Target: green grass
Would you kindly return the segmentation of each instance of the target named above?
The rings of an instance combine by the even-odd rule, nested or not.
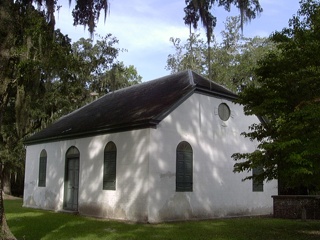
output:
[[[22,200],[5,200],[5,205],[7,221],[13,234],[19,239],[32,240],[43,239],[47,240],[52,239],[83,239],[92,240],[99,239],[122,240],[141,240],[145,239],[164,240],[182,240],[186,239],[195,240],[205,240],[209,239],[222,240],[248,240],[252,239],[267,240],[273,240],[277,239],[281,240],[320,239],[320,221],[312,221],[288,220],[268,218],[241,218],[183,222],[156,224],[136,224],[91,218],[69,214],[25,208],[22,208]]]

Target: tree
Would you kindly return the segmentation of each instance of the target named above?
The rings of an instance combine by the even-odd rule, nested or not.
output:
[[[0,239],[14,239],[6,225],[4,213],[2,194],[3,184],[3,176],[18,169],[23,169],[24,149],[22,141],[25,135],[33,131],[41,126],[51,118],[52,106],[57,99],[55,99],[51,102],[42,100],[49,96],[47,93],[50,86],[57,85],[58,80],[67,82],[72,79],[69,71],[71,51],[70,39],[63,35],[58,30],[53,32],[51,28],[46,21],[43,13],[38,11],[30,4],[26,6],[17,0],[13,5],[0,5],[0,11],[1,16],[0,21],[1,42],[0,63],[0,77],[1,81],[0,94],[0,125],[1,129],[0,140],[0,206],[1,228]]]
[[[252,38],[244,38],[242,43],[240,46],[240,54],[236,55],[234,60],[236,63],[233,68],[233,72],[232,79],[233,85],[231,88],[238,92],[242,91],[245,86],[249,84],[257,84],[257,77],[255,73],[255,69],[261,59],[271,51],[276,51],[276,43],[268,38],[262,38],[257,36]]]
[[[215,3],[219,6],[223,6],[225,10],[230,11],[231,5],[235,5],[239,9],[240,13],[241,25],[242,30],[244,22],[250,21],[263,11],[260,5],[259,0],[185,0],[187,6],[184,8],[185,14],[184,20],[186,25],[189,25],[190,33],[191,35],[191,25],[195,30],[198,25],[198,21],[201,20],[202,24],[205,29],[206,33],[208,49],[208,62],[211,62],[211,57],[210,44],[213,37],[213,30],[216,25],[217,20],[216,17],[211,14],[211,10]],[[210,79],[211,77],[211,66],[212,65],[208,64],[208,73]]]
[[[82,82],[83,89],[87,89],[87,93],[94,93],[100,95],[100,96],[112,91],[135,84],[140,83],[142,78],[133,66],[126,67],[122,62],[117,61],[118,54],[126,50],[114,47],[118,42],[117,37],[112,37],[111,33],[107,35],[103,37],[97,36],[100,38],[94,44],[92,39],[86,39],[82,38],[72,45],[73,53],[79,64],[79,71],[76,73],[78,82]]]
[[[212,40],[212,46],[210,50],[203,39],[200,38],[200,35],[191,34],[187,40],[183,45],[180,38],[170,38],[176,53],[168,55],[166,69],[171,71],[172,73],[188,69],[192,69],[205,76],[226,87],[235,92],[240,91],[242,87],[252,82],[255,82],[255,77],[254,68],[257,64],[258,60],[262,58],[269,51],[275,48],[275,44],[267,38],[253,37],[255,38],[247,38],[241,35],[240,17],[228,17],[225,23],[225,30],[221,31],[222,39],[221,43]],[[209,77],[208,60],[208,51],[211,51],[210,67],[213,71]]]
[[[262,180],[279,179],[280,193],[312,194],[320,190],[320,127],[319,123],[320,117],[320,57],[318,53],[320,49],[320,1],[308,0],[302,0],[300,8],[296,15],[289,22],[289,27],[273,34],[270,38],[277,43],[278,50],[270,53],[260,62],[256,71],[258,84],[247,86],[240,94],[239,103],[243,104],[246,115],[258,115],[264,120],[259,124],[251,125],[248,132],[243,133],[244,136],[259,142],[257,150],[250,153],[237,153],[232,156],[237,162],[234,167],[235,172],[249,171],[257,167],[263,168],[262,172],[255,176],[247,176],[246,179],[256,178]]]
[[[241,19],[238,17],[228,17],[225,23],[225,30],[221,31],[222,39],[222,43],[214,46],[212,56],[212,63],[211,69],[213,69],[212,78],[228,88],[238,93],[245,85],[256,82],[256,76],[254,72],[254,69],[260,59],[264,57],[267,53],[275,48],[275,43],[267,38],[262,38],[257,36],[252,38],[248,38],[242,35],[241,30]]]
[[[131,86],[137,84],[141,83],[142,77],[138,74],[136,69],[133,65],[125,66],[124,66],[123,62],[118,62],[114,64],[113,64],[111,70],[105,73],[103,84],[104,84],[104,88],[98,88],[103,90],[102,94],[114,91],[123,88]]]
[[[240,13],[241,23],[241,28],[243,28],[243,24],[248,21],[250,21],[263,11],[260,5],[259,0],[186,0],[186,6],[184,10],[186,14],[184,18],[186,24],[193,28],[197,28],[198,22],[200,19],[206,31],[207,42],[210,42],[213,32],[213,28],[215,27],[217,19],[210,12],[215,3],[219,7],[223,6],[226,11],[230,11],[232,5],[239,9]]]
[[[200,34],[194,34],[192,33],[184,44],[181,43],[181,39],[170,37],[170,41],[173,45],[175,52],[174,54],[169,54],[167,60],[166,70],[170,70],[172,74],[173,73],[189,69],[191,69],[200,73],[205,74],[207,71],[207,63],[206,65],[207,57],[207,51],[208,51],[206,43],[200,38]]]
[[[5,167],[8,163],[7,152],[10,145],[15,144],[15,136],[11,136],[7,131],[12,129],[12,125],[9,126],[3,123],[9,122],[11,118],[15,117],[15,109],[12,109],[15,104],[12,100],[12,97],[16,95],[18,100],[16,106],[20,109],[24,102],[24,90],[19,80],[20,80],[22,72],[16,71],[16,67],[27,70],[32,67],[28,60],[31,53],[31,47],[30,43],[32,38],[30,35],[20,36],[22,35],[15,36],[19,34],[17,26],[20,24],[26,27],[25,22],[18,21],[20,20],[19,12],[17,12],[17,4],[11,6],[4,1],[0,3],[0,30],[1,34],[0,63],[0,77],[1,81],[0,94],[0,125],[1,129],[0,148],[0,177],[0,224],[1,228],[0,239],[14,239],[6,223],[6,220],[4,215],[3,198],[2,192],[5,169]],[[25,42],[25,48],[15,48],[15,45],[20,43]],[[25,111],[23,111],[16,116],[21,117]],[[21,16],[26,9],[22,9]],[[14,90],[18,88],[18,92]],[[16,132],[18,135],[19,131]],[[20,65],[17,64],[18,61]]]

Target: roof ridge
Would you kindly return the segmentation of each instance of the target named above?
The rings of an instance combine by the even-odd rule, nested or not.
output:
[[[193,71],[189,69],[187,71],[189,77],[189,81],[192,86],[196,85],[193,77]]]

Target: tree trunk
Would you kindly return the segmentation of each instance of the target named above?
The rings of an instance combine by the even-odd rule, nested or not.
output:
[[[8,195],[12,195],[11,186],[11,173],[7,171],[4,171],[3,174],[3,192]]]
[[[0,167],[0,206],[0,224],[1,228],[0,237],[1,240],[17,240],[11,232],[7,224],[4,211],[3,191],[3,171],[4,173],[3,164],[1,160]]]
[[[11,34],[9,25],[3,25],[12,21],[10,14],[10,6],[12,6],[13,0],[0,0],[0,7],[1,33],[2,33],[0,45],[0,83],[1,81],[0,90],[0,130],[2,125],[4,112],[7,105],[11,81],[7,78],[6,73],[3,66],[8,64],[8,58],[9,48],[12,38],[10,38]],[[16,239],[11,232],[7,224],[5,216],[3,196],[3,180],[4,164],[3,159],[0,159],[0,226],[1,230],[0,235],[0,240],[11,240]],[[0,134],[0,138],[2,141],[2,137]]]

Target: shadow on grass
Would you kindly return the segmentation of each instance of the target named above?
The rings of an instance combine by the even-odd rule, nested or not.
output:
[[[195,240],[199,239],[204,240],[209,239],[226,240],[273,239],[290,240],[294,239],[298,240],[303,239],[320,239],[320,221],[308,221],[304,222],[300,221],[268,218],[248,218],[222,219],[206,221],[196,221],[169,223],[150,225],[152,224],[135,224],[91,218],[63,213],[58,213],[21,207],[23,201],[19,200],[5,200],[5,206],[7,219],[11,230],[18,239],[32,240],[43,239],[88,239],[92,240],[97,239],[108,239],[112,240],[129,239],[163,239],[170,240],[177,239],[182,240],[186,239]]]

